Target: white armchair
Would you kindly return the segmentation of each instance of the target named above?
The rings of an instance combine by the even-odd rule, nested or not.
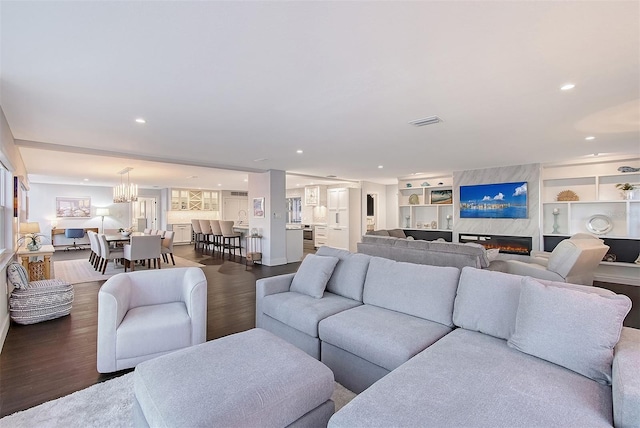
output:
[[[101,287],[98,296],[97,368],[99,373],[108,373],[134,367],[141,362],[176,350],[206,342],[207,310],[207,280],[201,268],[192,267],[124,273],[113,276]]]
[[[587,285],[592,285],[595,272],[600,262],[610,248],[599,239],[566,239],[560,242],[551,253],[533,252],[529,263],[515,260],[506,260],[507,272],[514,274],[533,277],[547,280]]]

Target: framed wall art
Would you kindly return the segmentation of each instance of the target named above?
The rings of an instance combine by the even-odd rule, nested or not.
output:
[[[90,197],[56,197],[56,217],[61,218],[91,218],[91,201]]]
[[[253,198],[253,217],[256,218],[264,218],[265,216],[264,206],[265,202],[265,197],[260,197],[262,198]]]

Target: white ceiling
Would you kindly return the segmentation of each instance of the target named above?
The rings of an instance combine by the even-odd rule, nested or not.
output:
[[[212,188],[229,179],[229,186],[240,186],[247,171],[274,169],[315,176],[393,183],[397,177],[423,171],[435,175],[460,170],[541,162],[556,162],[597,153],[640,153],[640,7],[637,1],[547,2],[496,1],[476,2],[183,2],[61,2],[1,1],[0,102],[14,137],[18,140],[32,182],[77,182],[83,178],[110,186],[119,181],[118,171],[131,165],[133,181],[153,187],[182,186]],[[417,129],[406,122],[431,115],[439,115],[445,122]],[[220,174],[201,167],[222,167],[245,172]],[[193,167],[152,163],[148,160],[175,160]],[[558,90],[567,81],[577,85],[571,92]],[[148,120],[143,126],[134,122],[138,116]],[[193,174],[204,179],[185,179]]]

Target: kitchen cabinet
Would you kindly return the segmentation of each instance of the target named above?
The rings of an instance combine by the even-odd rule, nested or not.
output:
[[[215,191],[184,189],[171,189],[171,210],[207,211],[219,211],[219,192]]]
[[[327,226],[315,226],[314,229],[314,246],[317,248],[327,244],[327,234],[328,230]]]
[[[330,246],[356,252],[356,244],[360,239],[362,234],[361,223],[361,189],[357,188],[329,188],[327,192],[327,245]]]
[[[174,231],[174,244],[180,244],[191,243],[192,239],[192,228],[191,224],[172,224],[168,225],[168,229]]]

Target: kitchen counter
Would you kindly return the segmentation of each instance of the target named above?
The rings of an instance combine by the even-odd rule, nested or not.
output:
[[[287,228],[286,233],[286,253],[287,263],[291,263],[301,261],[303,257],[303,232],[301,228]]]

